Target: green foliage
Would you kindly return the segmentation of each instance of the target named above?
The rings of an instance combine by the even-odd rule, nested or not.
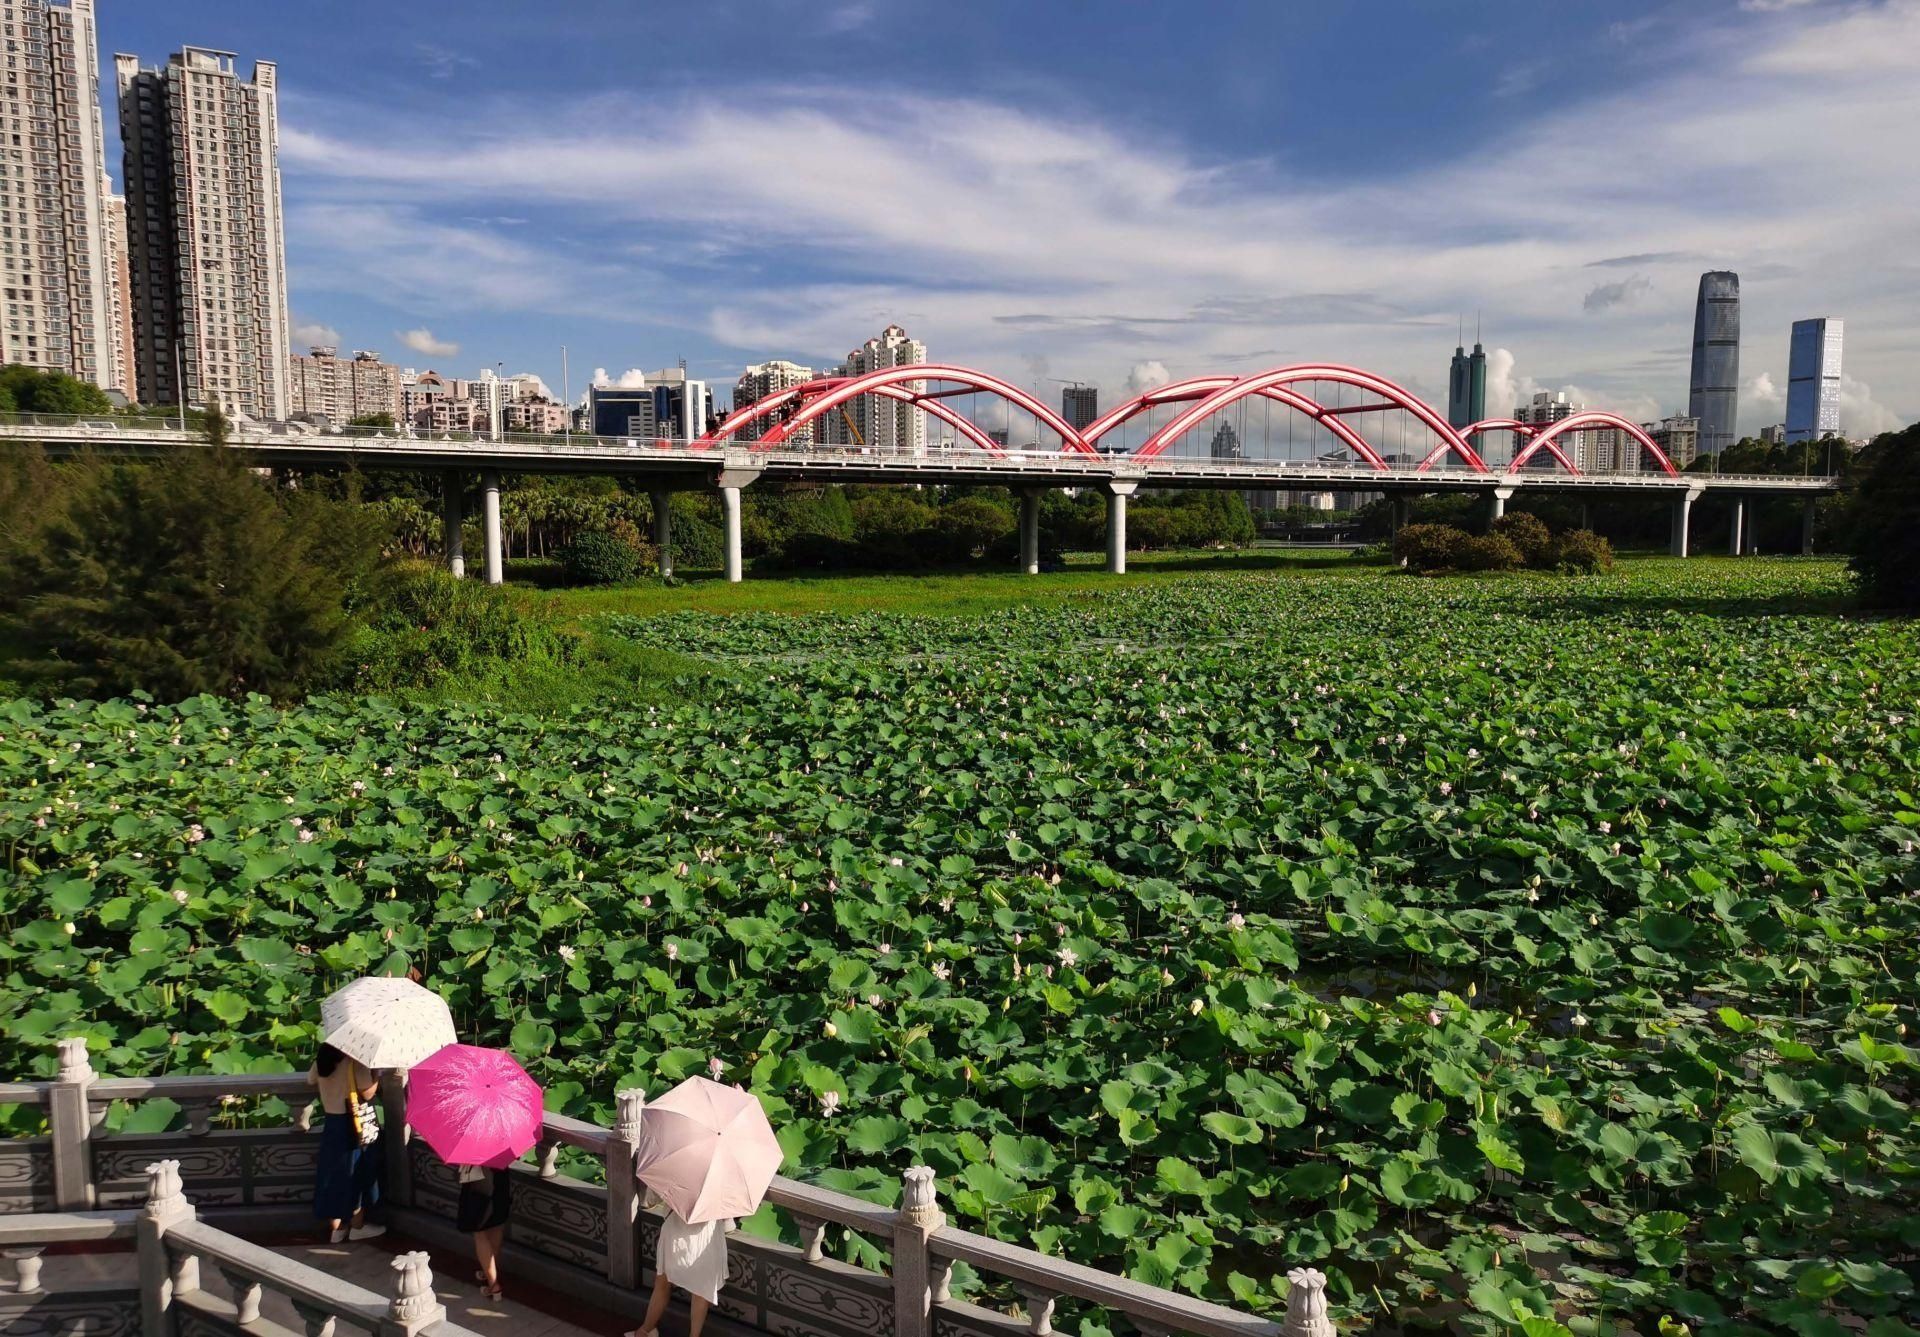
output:
[[[1586,530],[1577,530],[1563,534],[1552,540],[1543,560],[1537,563],[1530,561],[1528,565],[1540,565],[1569,572],[1587,573],[1611,571],[1614,566],[1614,556],[1611,544],[1605,538]]]
[[[1464,535],[1455,546],[1455,563],[1459,570],[1471,572],[1506,571],[1519,569],[1526,564],[1521,551],[1502,534]]]
[[[1872,445],[1847,516],[1848,546],[1864,597],[1873,605],[1920,611],[1920,424],[1882,437]]]
[[[379,558],[378,539],[364,511],[279,489],[221,452],[186,447],[154,463],[83,462],[21,474],[45,487],[32,522],[7,532],[9,577],[0,632],[14,647],[13,675],[39,689],[98,697],[142,690],[167,701],[204,693],[291,696],[331,670],[351,629],[349,606],[364,590]]]
[[[597,585],[617,584],[634,579],[641,571],[641,555],[636,541],[610,530],[591,530],[579,534],[559,555],[567,579],[574,584]]]
[[[367,605],[365,624],[351,642],[348,664],[339,685],[360,692],[390,693],[433,687],[450,678],[470,677],[499,665],[538,662],[562,666],[577,665],[584,657],[583,637],[521,607],[503,591],[476,580],[455,578],[440,567],[423,563],[401,563],[384,573]]]
[[[41,371],[25,365],[11,364],[0,368],[0,413],[14,412],[68,415],[109,414],[113,411],[111,402],[99,387],[60,372]]]
[[[1523,512],[1511,512],[1496,518],[1489,527],[1489,533],[1505,539],[1516,549],[1524,565],[1531,568],[1539,568],[1552,565],[1553,538],[1547,525],[1536,516]]]
[[[1920,652],[1907,624],[1824,612],[1847,586],[1839,563],[1651,561],[1596,583],[1525,572],[1499,581],[1410,581],[1368,569],[1119,582],[967,616],[680,614],[607,623],[607,630],[738,669],[637,709],[620,699],[540,720],[506,708],[321,698],[286,712],[257,701],[0,707],[0,1069],[50,1073],[52,1037],[87,1034],[103,1073],[275,1068],[306,1060],[324,993],[366,969],[415,967],[448,998],[464,1039],[514,1047],[563,1113],[607,1121],[619,1087],[662,1088],[714,1057],[769,1106],[794,1175],[884,1198],[903,1164],[929,1163],[956,1223],[1221,1300],[1280,1310],[1288,1265],[1323,1267],[1344,1321],[1489,1334],[1855,1332],[1893,1337],[1912,1323],[1919,972]]]
[[[1392,550],[1395,561],[1410,571],[1421,572],[1437,572],[1460,569],[1465,542],[1470,537],[1465,531],[1449,525],[1431,524],[1409,524],[1401,527],[1394,537]]]

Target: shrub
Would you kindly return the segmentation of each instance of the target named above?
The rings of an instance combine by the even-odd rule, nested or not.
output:
[[[935,515],[932,530],[937,546],[949,560],[962,561],[970,560],[990,547],[998,537],[1015,527],[1016,521],[1007,511],[982,498],[962,497],[939,508]]]
[[[430,687],[452,675],[481,675],[494,665],[527,663],[574,664],[582,657],[580,639],[525,611],[502,590],[477,580],[456,578],[435,565],[410,561],[391,568],[377,584],[364,615],[364,625],[352,639],[339,684],[363,691],[388,692]]]
[[[1498,534],[1490,534],[1484,536],[1466,535],[1458,546],[1455,564],[1458,570],[1475,572],[1516,570],[1526,565],[1521,552],[1508,538]]]
[[[1532,568],[1539,568],[1553,565],[1554,541],[1546,524],[1535,516],[1527,513],[1510,513],[1495,519],[1489,529],[1490,534],[1504,538],[1517,549],[1525,565]]]
[[[1868,464],[1848,511],[1848,546],[1851,553],[1851,569],[1860,580],[1864,597],[1880,606],[1920,611],[1920,424],[1896,434],[1882,435],[1868,449]]]
[[[584,531],[560,552],[561,563],[571,583],[585,585],[617,584],[634,579],[639,573],[641,564],[637,540],[604,529]]]
[[[1598,572],[1610,571],[1614,564],[1614,554],[1610,543],[1606,538],[1587,530],[1577,530],[1562,534],[1552,543],[1551,564],[1555,569],[1570,572]]]
[[[1393,557],[1410,571],[1423,572],[1454,569],[1459,566],[1461,547],[1470,536],[1466,532],[1448,525],[1426,524],[1411,524],[1402,527],[1393,538]]]
[[[13,531],[19,548],[9,553],[8,596],[0,636],[13,642],[13,675],[32,685],[102,698],[142,690],[167,702],[199,694],[292,696],[331,672],[352,630],[351,610],[381,559],[377,518],[363,508],[276,487],[225,452],[188,446],[152,463],[76,462],[51,471],[38,532]]]

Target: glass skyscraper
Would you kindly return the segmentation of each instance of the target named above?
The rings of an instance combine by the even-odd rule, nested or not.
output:
[[[1792,327],[1785,439],[1788,443],[1820,439],[1840,433],[1839,408],[1844,322],[1836,318],[1816,318],[1796,321]]]
[[[1477,342],[1470,357],[1461,346],[1457,346],[1450,365],[1448,412],[1448,423],[1457,428],[1465,427],[1486,418],[1486,355],[1481,344]]]
[[[1700,276],[1694,326],[1688,416],[1699,420],[1699,451],[1704,454],[1717,454],[1735,442],[1739,370],[1739,280],[1736,272],[1714,270]]]

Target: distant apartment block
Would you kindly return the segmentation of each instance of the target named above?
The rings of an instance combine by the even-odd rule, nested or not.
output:
[[[897,401],[864,394],[847,405],[845,413],[828,415],[823,421],[819,439],[832,444],[861,444],[880,449],[918,455],[927,452],[927,422],[922,409]],[[845,362],[830,375],[855,376],[887,368],[927,363],[927,345],[909,336],[898,324],[890,324],[879,336],[850,351]],[[926,381],[904,382],[904,386],[915,391],[925,391]]]
[[[1763,443],[1771,445],[1784,444],[1787,440],[1785,423],[1763,426],[1759,433],[1759,440]]]
[[[1677,467],[1684,470],[1699,458],[1701,426],[1698,419],[1690,416],[1673,416],[1643,425],[1643,429]]]
[[[1062,417],[1077,431],[1082,430],[1096,421],[1099,415],[1097,387],[1085,385],[1069,384],[1062,389]]]
[[[137,391],[148,403],[217,403],[228,411],[260,419],[285,419],[292,403],[277,117],[277,75],[272,62],[255,62],[251,82],[239,78],[232,53],[189,45],[158,69],[141,69],[137,55],[115,56],[126,183]]]
[[[0,361],[66,373],[108,389],[129,392],[116,312],[119,234],[111,225],[111,188],[105,171],[94,0],[10,0],[0,6],[0,35],[7,47],[7,78],[0,86],[0,130],[7,168],[0,172],[0,214],[5,221],[0,243],[0,284],[6,306]]]
[[[1739,372],[1740,306],[1738,274],[1728,271],[1715,271],[1702,274],[1698,287],[1693,336],[1688,415],[1700,422],[1699,448],[1706,454],[1717,454],[1735,442]]]
[[[360,418],[383,414],[400,421],[400,368],[381,361],[378,352],[356,349],[350,358],[340,358],[336,347],[312,346],[307,354],[290,358],[291,415],[321,414],[334,424],[344,424]]]
[[[1792,327],[1786,417],[1784,439],[1789,443],[1819,439],[1840,434],[1840,400],[1844,322],[1836,318],[1819,318],[1796,321]]]
[[[422,373],[410,368],[398,372],[399,421],[412,430],[430,435],[458,432],[490,437],[499,432],[558,433],[567,429],[567,407],[554,402],[543,379],[530,373],[501,378],[491,367],[472,379],[446,377],[433,370]]]
[[[747,366],[735,385],[732,402],[735,412],[768,396],[802,385],[815,378],[814,369],[784,360],[771,360],[765,363]],[[758,440],[772,424],[765,418],[744,426],[734,437],[740,441]],[[790,445],[810,445],[815,437],[810,424],[796,430],[787,440]]]
[[[1530,402],[1516,407],[1513,415],[1516,421],[1540,429],[1551,425],[1584,410],[1584,405],[1572,402],[1564,391],[1556,392],[1541,391],[1534,393]],[[1574,431],[1555,438],[1555,442],[1583,473],[1589,469],[1587,432]],[[1550,454],[1542,453],[1534,456],[1528,463],[1529,467],[1542,468],[1559,467]]]

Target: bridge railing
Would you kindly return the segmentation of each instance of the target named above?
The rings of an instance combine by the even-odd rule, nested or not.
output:
[[[0,1222],[15,1235],[82,1219],[112,1223],[129,1209],[178,1198],[191,1220],[169,1205],[167,1267],[175,1277],[196,1258],[221,1268],[237,1298],[264,1287],[318,1312],[324,1297],[313,1276],[222,1231],[309,1227],[318,1135],[311,1131],[312,1091],[298,1074],[101,1079],[91,1069],[83,1039],[59,1041],[56,1078],[0,1085],[16,1136],[0,1141]],[[744,1326],[802,1337],[930,1336],[993,1337],[1047,1332],[1057,1303],[1096,1308],[1141,1334],[1197,1333],[1212,1337],[1267,1337],[1282,1330],[1269,1320],[946,1225],[930,1168],[915,1167],[900,1182],[897,1207],[780,1176],[767,1195],[773,1211],[733,1237],[721,1310]],[[640,1092],[621,1092],[614,1127],[548,1113],[536,1164],[517,1165],[506,1266],[612,1312],[641,1315],[662,1216],[644,1206],[632,1163],[644,1107]],[[426,1245],[464,1250],[468,1242],[454,1227],[457,1178],[404,1124],[404,1074],[385,1075],[384,1200],[396,1231]],[[346,1326],[394,1332],[423,1331],[432,1322],[394,1328],[400,1292],[418,1297],[414,1282],[399,1277],[394,1299],[327,1290],[337,1305],[325,1313]],[[1307,1270],[1293,1274],[1287,1332],[1324,1337],[1324,1277]],[[979,1279],[970,1299],[952,1281],[955,1264],[965,1264]],[[167,1164],[176,1166],[177,1192],[165,1179]]]

